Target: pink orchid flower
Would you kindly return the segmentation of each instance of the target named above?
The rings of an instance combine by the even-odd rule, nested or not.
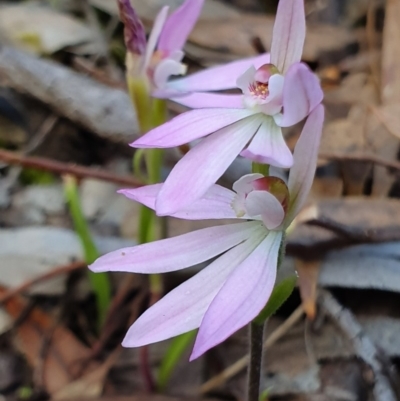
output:
[[[182,114],[163,125],[152,130],[132,143],[131,146],[141,148],[165,148],[178,146],[206,136],[199,144],[191,149],[176,165],[167,179],[158,197],[156,209],[158,215],[169,215],[185,207],[203,195],[222,175],[228,167],[239,154],[256,162],[287,168],[293,164],[293,157],[282,135],[281,127],[290,126],[302,120],[322,101],[323,95],[318,79],[305,64],[300,62],[305,35],[305,21],[303,0],[280,0],[274,28],[271,52],[271,64],[266,64],[257,68],[253,66],[237,77],[237,85],[242,89],[243,95],[235,95],[212,93],[192,93],[187,96],[173,98],[178,102],[197,109]],[[206,90],[210,82],[198,79],[201,75],[183,78],[179,82],[177,88],[189,87],[192,92]],[[213,77],[213,82],[225,79],[223,75]],[[195,185],[185,186],[182,182],[194,182]]]
[[[309,115],[294,151],[294,164],[290,171],[287,186],[281,179],[254,174],[247,175],[235,183],[232,191],[217,185],[212,186],[204,196],[185,209],[175,213],[174,217],[191,220],[206,219],[238,218],[243,222],[202,229],[175,237],[112,252],[98,259],[89,268],[95,272],[118,271],[152,274],[180,270],[220,256],[197,274],[170,292],[140,316],[129,330],[123,342],[125,347],[136,347],[160,341],[199,328],[191,359],[195,359],[212,347],[219,343],[254,319],[267,303],[275,283],[279,251],[285,229],[289,226],[304,204],[312,183],[315,171],[324,115],[323,105],[319,105]],[[156,184],[135,189],[120,190],[125,196],[154,209],[156,197],[164,184]]]
[[[237,75],[237,71],[242,71],[254,64],[260,66],[269,61],[269,55],[266,54],[230,63],[226,65],[212,68],[203,73],[196,74],[187,81],[183,80],[169,81],[170,77],[186,74],[186,65],[181,62],[184,56],[183,48],[189,35],[197,21],[205,0],[187,0],[178,8],[168,16],[168,6],[162,8],[156,18],[148,42],[143,25],[131,5],[130,0],[118,0],[121,19],[125,27],[124,33],[126,46],[128,50],[127,59],[127,66],[133,75],[137,76],[142,75],[148,78],[153,91],[162,97],[179,96],[189,93],[196,89],[196,79],[207,82],[206,91],[230,89],[235,87]],[[209,79],[213,76],[223,76],[222,80]]]

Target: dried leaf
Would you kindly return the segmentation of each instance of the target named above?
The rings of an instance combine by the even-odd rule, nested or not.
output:
[[[4,5],[0,7],[0,24],[2,31],[15,45],[39,54],[44,53],[48,54],[53,53],[65,47],[91,41],[95,38],[92,31],[79,21],[65,14],[57,12],[48,7],[41,6],[29,3],[21,3],[14,5]]]
[[[42,369],[43,384],[49,393],[52,394],[60,390],[77,377],[80,373],[81,363],[90,357],[90,350],[77,340],[75,336],[68,330],[59,324],[56,325],[53,319],[49,315],[37,308],[34,308],[18,327],[16,331],[17,343],[23,353],[31,365],[36,369]],[[16,296],[5,303],[5,307],[9,315],[15,319],[18,318],[25,309],[27,304],[22,297]],[[51,334],[51,336],[47,355],[42,355],[44,342],[48,340]],[[4,287],[0,287],[0,295],[6,293]],[[97,366],[92,363],[91,368]]]
[[[385,107],[400,102],[400,50],[397,39],[400,35],[400,26],[398,22],[400,19],[400,2],[396,0],[389,0],[386,2],[385,19],[385,23],[383,37],[382,62],[381,92],[382,106]],[[389,160],[396,160],[400,144],[398,139],[386,130],[374,116],[374,122],[368,124],[368,137],[376,150],[376,154]],[[392,186],[395,179],[387,170],[377,165],[374,170],[372,194],[375,196],[386,196]],[[375,127],[371,124],[375,123]]]
[[[303,308],[307,316],[310,320],[314,320],[316,313],[316,309],[317,287],[318,279],[321,263],[319,260],[313,261],[304,261],[299,259],[295,259],[295,267],[298,273],[299,277],[298,281],[300,293],[302,301]]]
[[[253,39],[257,37],[262,40],[268,50],[271,44],[274,18],[255,14],[245,13],[241,13],[240,18],[227,20],[222,18],[217,24],[213,21],[199,21],[195,27],[189,39],[197,45],[217,51],[222,51],[235,54],[239,56],[249,56],[254,54],[254,50],[251,44]],[[327,52],[337,50],[344,47],[355,40],[355,37],[347,30],[337,27],[326,25],[310,25],[308,28],[303,56],[305,60],[312,61],[317,59],[321,52]],[[232,40],[232,34],[234,31],[234,40]]]

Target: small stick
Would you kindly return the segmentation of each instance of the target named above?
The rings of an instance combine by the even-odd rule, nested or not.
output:
[[[22,284],[21,285],[7,291],[0,296],[0,305],[6,302],[15,296],[20,294],[31,287],[33,285],[53,278],[57,276],[65,273],[69,273],[87,267],[87,263],[82,261],[78,261],[67,265],[56,267],[50,271],[43,274]]]
[[[218,387],[237,374],[247,366],[249,361],[249,353],[243,357],[217,375],[212,378],[203,384],[200,388],[200,393],[202,394],[206,393],[215,388]],[[284,322],[271,333],[264,343],[263,348],[265,350],[269,349],[273,345],[289,331],[300,319],[304,315],[303,309],[301,304]]]
[[[369,153],[356,152],[352,153],[330,152],[320,152],[319,155],[319,159],[326,159],[342,161],[354,161],[375,163],[384,167],[400,171],[400,162],[396,161],[391,161]]]
[[[20,165],[24,167],[28,167],[51,172],[63,175],[68,174],[72,175],[78,178],[92,178],[130,187],[139,187],[143,185],[142,182],[135,178],[127,176],[119,176],[102,169],[97,169],[74,164],[61,162],[45,158],[38,157],[26,156],[10,151],[0,149],[0,160],[9,164]]]
[[[382,352],[378,351],[375,345],[366,334],[363,329],[354,316],[349,310],[345,308],[333,297],[331,293],[325,290],[320,290],[320,299],[321,305],[328,314],[353,343],[356,353],[372,370],[374,374],[375,383],[374,388],[374,394],[376,401],[396,401],[397,399],[392,387],[390,380],[390,369],[382,361]]]

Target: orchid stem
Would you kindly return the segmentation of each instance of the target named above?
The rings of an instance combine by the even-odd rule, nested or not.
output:
[[[155,99],[151,97],[148,84],[143,77],[137,77],[133,78],[128,75],[127,78],[129,93],[136,112],[141,132],[144,134],[151,129],[164,123],[167,116],[166,102],[161,99]],[[163,158],[163,149],[145,149],[137,151],[133,161],[133,166],[135,173],[141,175],[141,164],[144,159],[147,175],[144,181],[148,184],[155,184],[161,182],[161,177]],[[160,221],[153,210],[141,205],[139,212],[138,243],[142,244],[156,240],[157,236],[157,225]],[[142,375],[148,392],[152,392],[155,388],[153,376],[150,367],[148,352],[148,346],[140,348],[140,363]],[[163,291],[163,283],[160,274],[151,274],[149,280],[149,285],[150,295],[149,306],[153,305],[161,298]],[[166,231],[165,227],[160,230]]]
[[[256,163],[258,162],[253,162],[252,165],[252,172],[253,174],[258,173],[262,174],[267,177],[268,175],[269,177],[269,170],[270,166],[266,164]]]
[[[247,401],[259,401],[260,389],[260,382],[262,362],[263,342],[264,324],[258,324],[253,321],[250,325],[250,360],[248,372],[248,394]]]

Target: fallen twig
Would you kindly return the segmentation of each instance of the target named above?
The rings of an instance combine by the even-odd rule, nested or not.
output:
[[[0,305],[8,301],[13,297],[20,294],[31,287],[33,285],[53,278],[57,276],[65,273],[69,273],[87,267],[87,263],[82,261],[78,261],[67,265],[56,267],[50,271],[43,274],[22,284],[21,285],[7,291],[0,296]]]
[[[1,47],[0,52],[0,78],[9,86],[18,91],[29,95],[39,100],[54,110],[56,114],[67,118],[97,135],[116,141],[128,142],[135,138],[139,132],[135,114],[128,95],[125,91],[108,87],[80,74],[60,65],[8,47]]]
[[[388,160],[384,158],[368,153],[363,153],[357,152],[351,153],[329,152],[322,152],[318,155],[320,159],[325,159],[343,161],[351,161],[364,162],[368,162],[380,165],[384,167],[400,171],[400,162]]]
[[[361,326],[351,312],[345,308],[326,290],[320,291],[320,301],[321,305],[327,313],[347,336],[352,340],[356,353],[372,370],[375,377],[374,394],[376,401],[395,401],[398,399],[393,390],[390,379],[390,369],[387,365],[388,358],[384,358],[383,352],[378,350],[374,344],[366,334]],[[387,362],[382,363],[383,359]]]
[[[10,164],[19,165],[26,167],[34,168],[59,174],[69,174],[79,178],[93,178],[113,183],[130,187],[134,187],[143,186],[142,182],[135,178],[127,176],[120,176],[101,169],[86,167],[74,164],[66,163],[45,158],[26,156],[10,151],[0,149],[0,160]]]
[[[333,220],[323,216],[307,221],[306,224],[321,227],[327,229],[340,236],[348,239],[355,243],[376,243],[396,241],[400,240],[400,228],[395,226],[391,227],[379,228],[373,229],[375,228],[352,227]]]
[[[217,387],[218,387],[237,374],[246,367],[249,361],[249,353],[227,368],[220,373],[209,380],[203,384],[200,388],[200,393],[204,394]],[[273,345],[288,332],[288,330],[294,326],[300,319],[304,315],[302,304],[289,316],[290,317],[271,333],[264,343],[263,348],[265,350],[269,348]]]

